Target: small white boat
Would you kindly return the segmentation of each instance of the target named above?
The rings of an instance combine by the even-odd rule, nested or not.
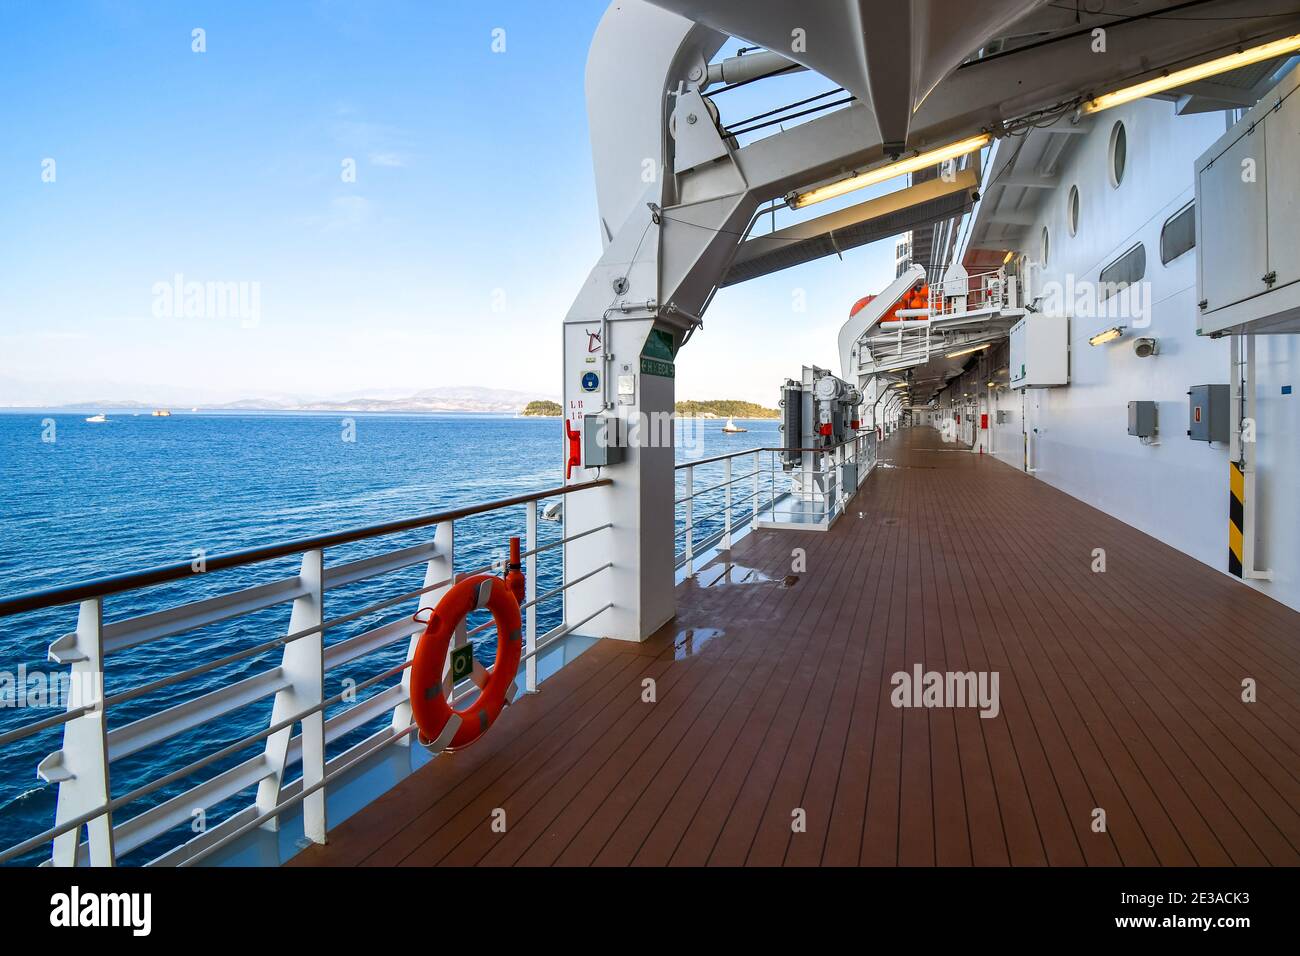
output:
[[[727,421],[722,430],[725,433],[742,433],[747,432],[747,429],[736,425],[733,418],[729,416]]]
[[[108,421],[106,415],[102,413],[85,418],[85,421],[91,423],[104,423]]]

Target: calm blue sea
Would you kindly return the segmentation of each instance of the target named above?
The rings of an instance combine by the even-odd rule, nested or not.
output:
[[[356,441],[344,441],[344,416],[319,414],[175,414],[168,419],[109,410],[107,424],[86,423],[87,412],[0,413],[0,593],[5,596],[104,575],[191,560],[198,548],[210,555],[502,498],[559,484],[562,440],[560,420],[468,415],[352,415]],[[288,605],[146,644],[109,658],[105,690],[110,695],[284,634],[288,623]],[[55,788],[39,783],[35,765],[60,745],[61,731],[53,729],[0,748],[0,850],[53,824]],[[268,725],[270,699],[112,764],[115,797]],[[170,605],[296,574],[300,561],[292,558],[210,574],[105,601],[105,620],[119,620]],[[46,648],[76,626],[75,606],[0,619],[0,673],[47,672]],[[111,729],[279,664],[280,651],[272,651],[112,708]],[[520,507],[456,523],[457,571],[482,567],[503,552],[509,534],[523,535],[525,511]],[[717,420],[678,444],[679,461],[779,442],[775,421],[747,422],[748,434],[724,435]],[[326,617],[334,617],[422,585],[422,566],[328,592]],[[328,673],[327,696],[402,661],[405,642]],[[327,566],[429,539],[427,529],[327,550]],[[253,755],[260,744],[124,808],[118,823]],[[696,503],[697,540],[721,524],[722,491],[717,489]],[[0,700],[0,733],[55,713],[41,708],[4,706]],[[406,609],[389,609],[328,632],[331,644],[393,619]],[[539,593],[561,583],[559,548],[539,557]],[[124,862],[142,863],[190,835],[183,829],[137,851]],[[207,811],[210,824],[251,801],[249,793]],[[386,717],[332,746],[331,757],[386,724]],[[721,482],[721,464],[697,469],[696,490]],[[539,633],[560,622],[560,601],[539,609]],[[748,481],[736,485],[735,514],[748,513]],[[560,537],[559,523],[539,522],[542,544]],[[496,649],[491,640],[476,650],[489,663]],[[43,849],[18,862],[32,864],[49,856]],[[748,459],[735,465],[735,477],[748,472]]]

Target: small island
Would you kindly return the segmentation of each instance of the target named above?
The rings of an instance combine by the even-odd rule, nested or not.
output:
[[[563,414],[561,404],[548,400],[535,400],[528,403],[521,412],[522,416],[529,417],[559,417]]]
[[[686,400],[675,403],[675,410],[678,417],[694,418],[698,417],[709,418],[772,419],[779,418],[779,412],[775,409],[769,409],[755,403],[738,400],[708,400],[704,401]]]

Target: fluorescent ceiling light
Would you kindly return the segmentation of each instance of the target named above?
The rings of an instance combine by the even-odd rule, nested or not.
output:
[[[1081,111],[1086,114],[1094,113],[1213,76],[1300,50],[1300,33],[1167,74],[1085,101]]]
[[[989,134],[980,134],[918,155],[804,192],[791,195],[786,201],[793,208],[799,208],[830,199],[956,158],[978,150],[989,144],[992,138]]]
[[[1115,326],[1098,333],[1089,338],[1089,344],[1092,346],[1098,346],[1112,341],[1121,337],[1125,330],[1125,326]]]
[[[973,346],[949,353],[944,356],[947,358],[953,358],[973,353],[990,347],[992,343],[984,343],[979,345]]]
[[[895,389],[902,388],[907,388],[908,384],[905,382],[894,382],[890,387]]]

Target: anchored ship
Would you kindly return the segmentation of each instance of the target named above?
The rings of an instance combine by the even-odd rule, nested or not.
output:
[[[1269,0],[1141,1],[1108,9],[1017,0],[789,4],[703,0],[618,0],[599,21],[587,58],[586,90],[602,251],[561,326],[564,422],[555,432],[556,482],[528,493],[204,557],[0,598],[0,617],[60,614],[48,656],[76,689],[65,709],[0,734],[1,747],[53,729],[61,742],[31,770],[58,795],[49,825],[0,852],[3,862],[201,864],[1295,865],[1300,862],[1300,646],[1300,455],[1292,390],[1300,319],[1300,10]],[[715,456],[678,458],[672,423],[676,378],[718,290],[880,241],[897,242],[896,269],[844,304],[831,369],[797,354],[771,394],[781,402],[780,440]],[[279,653],[280,662],[120,723],[114,708],[236,663],[229,648],[104,689],[120,655],[208,625],[258,614],[279,623],[238,655]],[[267,726],[130,788],[112,784],[129,758],[269,701]],[[457,561],[457,528],[482,515],[508,516],[518,526],[483,568]],[[149,588],[242,572],[260,577],[140,615],[124,609]],[[336,605],[347,587],[405,570],[420,580],[357,606]],[[824,79],[825,94],[784,103],[779,81],[796,73]],[[772,100],[746,116],[727,97],[741,87]],[[369,661],[369,676],[352,693],[330,674]],[[475,635],[495,635],[498,657],[486,664],[468,650]],[[562,564],[556,583],[539,588],[539,561]],[[556,627],[538,626],[545,607],[561,609]]]

